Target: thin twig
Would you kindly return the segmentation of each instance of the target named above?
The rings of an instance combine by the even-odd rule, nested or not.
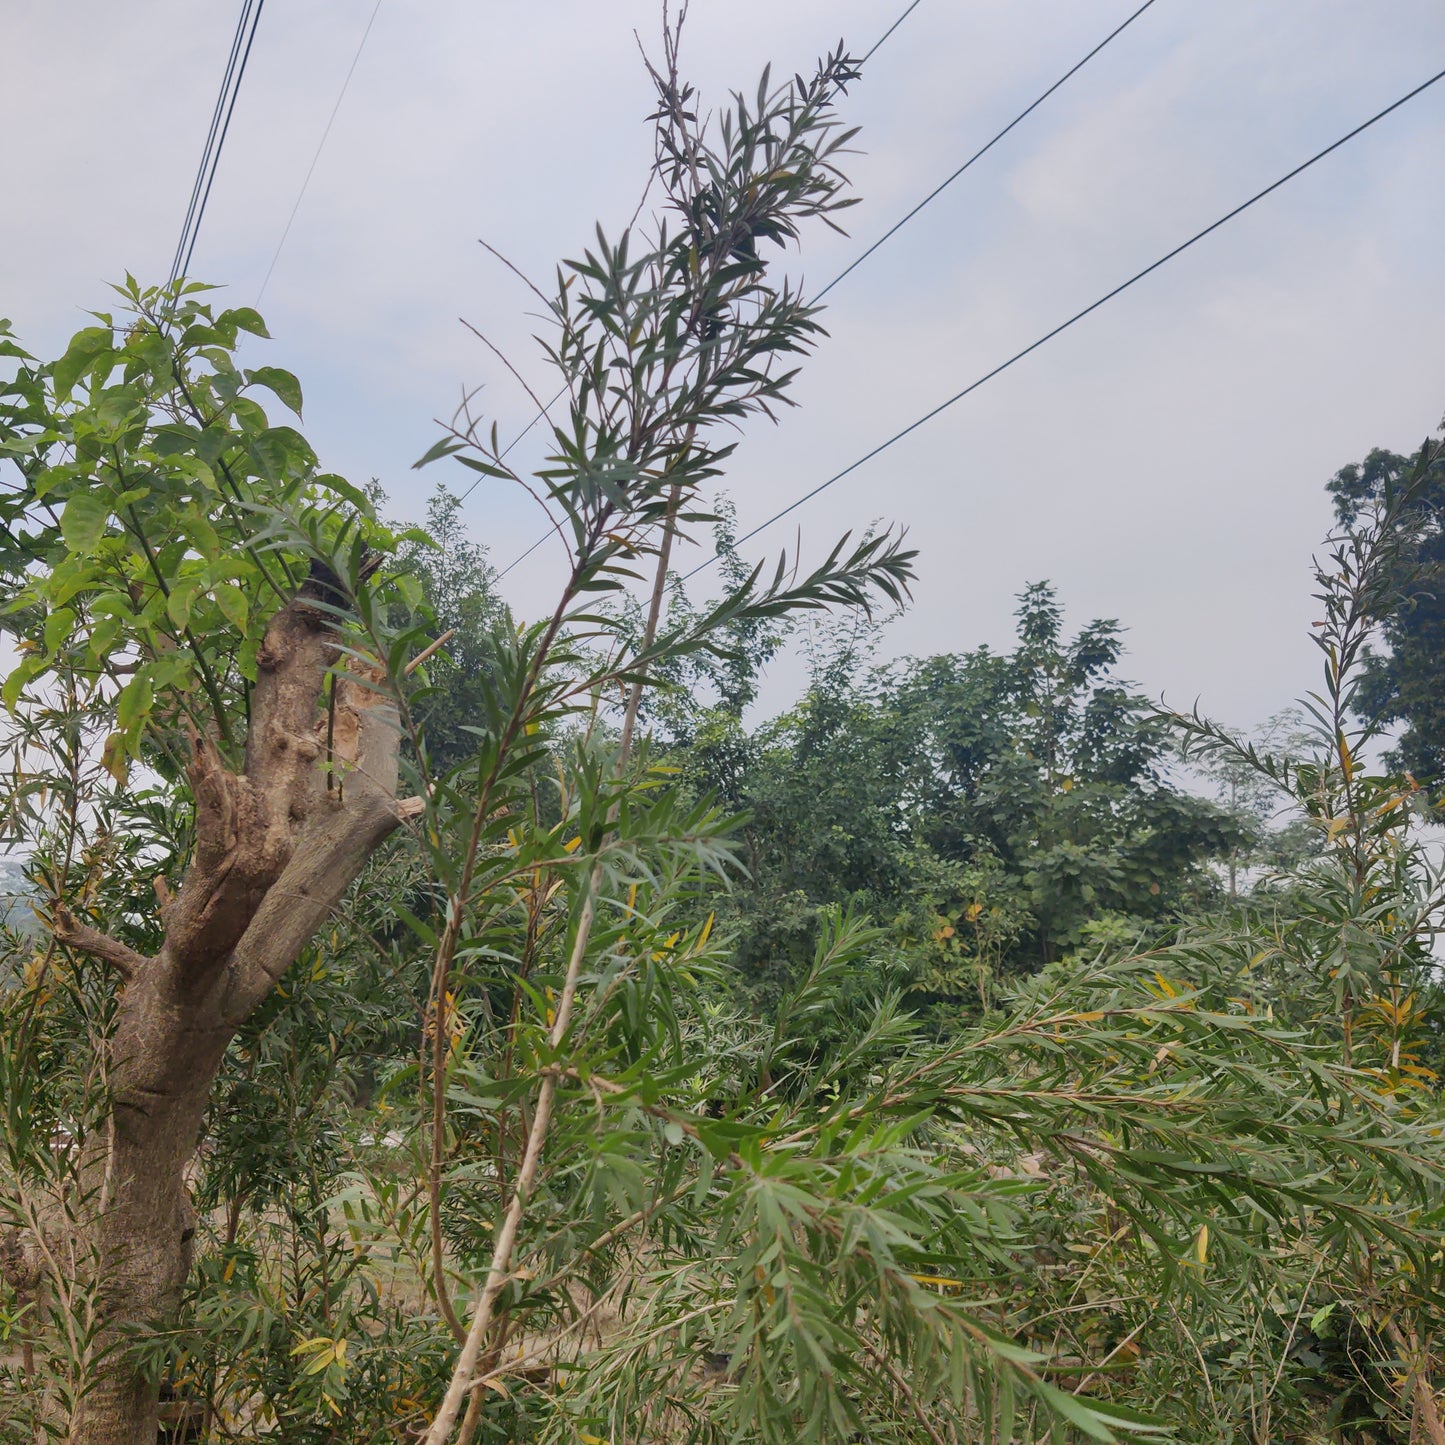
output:
[[[402,676],[409,676],[440,650],[444,645],[457,635],[458,629],[454,627],[449,629],[426,647],[405,665]]]

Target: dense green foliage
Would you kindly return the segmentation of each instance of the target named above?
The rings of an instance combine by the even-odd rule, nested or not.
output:
[[[797,972],[811,954],[817,920],[828,907],[857,907],[891,926],[901,980],[933,993],[977,995],[995,974],[1034,970],[1093,940],[1140,940],[1219,892],[1209,861],[1227,856],[1246,840],[1247,821],[1177,787],[1168,773],[1177,746],[1154,708],[1117,678],[1122,639],[1116,623],[1095,622],[1067,640],[1054,590],[1038,584],[1020,597],[1017,647],[1006,654],[986,649],[878,667],[867,665],[871,634],[854,626],[835,632],[816,649],[813,682],[799,705],[751,730],[727,686],[715,689],[727,701],[661,712],[685,777],[746,815],[743,834],[749,881],[734,895],[739,967],[763,995]]]

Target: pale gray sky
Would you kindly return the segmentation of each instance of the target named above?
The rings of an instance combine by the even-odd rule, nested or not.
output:
[[[1330,522],[1324,480],[1374,445],[1413,448],[1445,411],[1439,330],[1445,304],[1445,82],[800,511],[765,539],[820,550],[842,530],[879,519],[905,524],[922,552],[916,606],[887,636],[897,653],[1008,643],[1014,594],[1032,579],[1054,580],[1074,623],[1114,615],[1129,629],[1129,673],[1146,689],[1246,726],[1314,684],[1309,560]],[[828,298],[830,332],[780,427],[752,426],[727,482],[745,527],[760,520],[1445,65],[1445,6],[1420,0],[1159,0],[1131,28]],[[330,467],[385,484],[397,513],[416,517],[435,479],[466,486],[467,472],[409,472],[463,385],[487,384],[482,400],[508,436],[533,414],[520,387],[456,319],[464,314],[504,347],[541,392],[554,390],[529,339],[531,297],[475,243],[482,235],[535,277],[629,215],[646,176],[650,95],[632,37],[656,38],[655,0],[490,4],[469,0],[385,0],[267,294],[268,361],[296,370],[307,392],[305,429]],[[0,227],[0,308],[33,352],[54,352],[123,271],[164,279],[240,4],[173,0],[0,0],[0,125],[9,139]],[[818,287],[1135,8],[1136,0],[922,0],[844,104],[863,131],[851,173],[861,196],[847,241],[816,232],[789,265]],[[269,0],[191,270],[252,304],[375,0]],[[902,0],[693,0],[683,66],[709,97],[754,84],[762,63],[802,70],[841,35],[861,54],[904,7]],[[485,482],[466,503],[473,532],[503,566],[540,535],[533,503]],[[508,596],[525,616],[546,605],[561,565],[545,546],[507,578]],[[784,701],[798,674],[786,664],[772,690]]]

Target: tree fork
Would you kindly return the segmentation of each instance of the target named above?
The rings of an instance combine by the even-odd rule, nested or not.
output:
[[[72,1418],[71,1445],[154,1445],[158,1426],[158,1389],[129,1359],[124,1345],[133,1332],[162,1324],[177,1308],[189,1267],[194,1223],[183,1172],[195,1153],[210,1093],[230,1040],[304,948],[379,845],[416,806],[397,800],[399,737],[395,704],[374,686],[339,673],[330,759],[326,755],[320,696],[341,655],[334,617],[313,603],[335,595],[324,572],[315,567],[296,597],[272,617],[260,650],[242,771],[232,772],[210,739],[193,735],[189,773],[197,809],[196,849],[177,893],[156,890],[165,943],[150,960],[58,909],[52,924],[57,941],[114,967],[122,980],[110,1053],[111,1114],[82,1165],[94,1187],[83,1227],[104,1321],[91,1385]],[[345,788],[326,788],[332,768],[345,773]]]

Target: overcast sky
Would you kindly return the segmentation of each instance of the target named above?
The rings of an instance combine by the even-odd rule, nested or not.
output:
[[[816,555],[842,530],[880,520],[906,525],[921,553],[915,607],[887,633],[890,654],[1008,644],[1014,595],[1033,579],[1056,582],[1072,625],[1109,615],[1128,628],[1128,673],[1147,691],[1248,726],[1314,684],[1309,561],[1331,522],[1324,481],[1374,445],[1414,448],[1445,411],[1445,81],[792,516],[750,549],[794,541]],[[800,411],[750,427],[726,484],[746,527],[767,516],[1445,65],[1445,6],[1426,0],[1161,0],[829,298],[829,338],[800,381]],[[475,243],[483,236],[538,279],[587,242],[594,222],[625,223],[646,178],[650,95],[632,34],[655,41],[660,9],[652,0],[385,0],[261,305],[273,334],[265,359],[298,372],[306,392],[305,430],[330,468],[384,483],[396,514],[418,518],[433,483],[469,484],[462,470],[409,471],[466,383],[508,436],[532,419],[525,393],[457,318],[484,329],[546,396],[555,389],[530,341],[532,297]],[[209,0],[0,0],[0,124],[8,140],[0,218],[0,308],[33,352],[55,352],[124,271],[165,279],[240,4]],[[1131,12],[1138,0],[922,0],[844,103],[846,117],[862,126],[849,240],[813,233],[788,265],[816,289]],[[253,304],[375,0],[271,0],[266,6],[191,271]],[[708,97],[753,84],[763,63],[803,70],[841,36],[863,53],[903,8],[902,0],[693,0],[683,66]],[[473,533],[502,567],[540,535],[534,503],[484,482],[465,507]],[[546,607],[563,567],[549,544],[509,576],[506,594],[524,616]],[[784,663],[769,695],[786,702],[800,671]]]

